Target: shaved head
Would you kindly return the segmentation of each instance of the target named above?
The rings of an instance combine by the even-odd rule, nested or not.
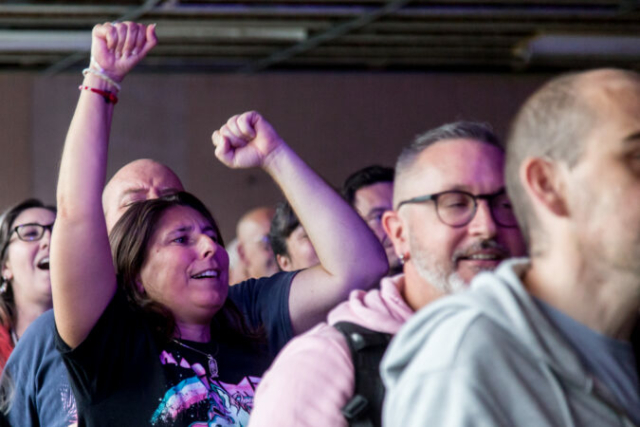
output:
[[[246,234],[252,223],[258,223],[267,222],[270,224],[273,217],[275,213],[275,209],[272,207],[257,207],[247,212],[242,216],[238,222],[236,232],[239,237]]]
[[[578,163],[586,148],[584,143],[592,132],[602,125],[603,115],[601,114],[603,106],[608,105],[612,98],[619,99],[624,92],[630,96],[637,92],[632,88],[640,86],[640,78],[636,73],[613,69],[602,69],[585,72],[565,74],[550,81],[530,97],[521,109],[513,123],[507,145],[506,176],[507,188],[525,239],[531,245],[532,235],[539,231],[538,221],[519,177],[520,165],[529,157],[545,158],[565,164],[571,168]]]
[[[167,166],[150,159],[140,159],[129,163],[118,170],[106,185],[103,192],[102,200],[108,231],[112,228],[120,217],[133,202],[157,198],[169,194],[184,190],[182,183],[176,174]]]
[[[254,277],[256,278],[274,275],[278,270],[268,237],[272,219],[275,213],[275,209],[271,207],[259,207],[249,211],[242,216],[237,225],[236,232],[238,243],[238,255],[246,267],[248,277]]]

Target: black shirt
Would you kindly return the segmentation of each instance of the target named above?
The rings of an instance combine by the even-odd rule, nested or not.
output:
[[[56,333],[56,345],[63,357],[77,402],[79,425],[94,426],[188,426],[194,423],[215,426],[235,426],[246,425],[253,402],[254,389],[273,358],[245,341],[216,341],[216,331],[211,331],[212,341],[204,344],[187,341],[181,341],[196,351],[173,342],[163,345],[158,342],[144,315],[130,307],[123,293],[119,289],[103,314],[86,339],[76,349],[70,349]],[[242,295],[240,308],[247,317],[264,326],[273,352],[291,338],[291,327],[288,309],[288,291],[294,274],[278,274],[270,278],[249,281],[232,287],[230,291],[239,286],[238,290],[229,294]],[[219,377],[212,378],[209,371],[208,357],[204,354],[211,354],[218,364]]]

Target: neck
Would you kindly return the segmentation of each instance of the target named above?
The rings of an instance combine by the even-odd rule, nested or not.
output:
[[[179,338],[191,341],[198,342],[209,342],[211,338],[210,331],[210,326],[208,323],[204,324],[191,323],[176,321],[176,325],[179,332]]]
[[[53,307],[50,302],[47,304],[20,304],[16,303],[17,311],[17,316],[16,324],[13,329],[17,337],[20,338],[29,325],[37,318],[46,311]]]
[[[638,278],[635,274],[614,271],[610,268],[605,271],[592,261],[584,259],[577,248],[550,244],[548,253],[532,256],[532,266],[523,279],[531,294],[542,300],[593,330],[617,340],[629,340],[634,327],[638,319],[640,304],[640,293],[638,289]]]

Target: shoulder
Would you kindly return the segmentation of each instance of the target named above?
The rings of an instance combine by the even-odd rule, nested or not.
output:
[[[514,425],[507,418],[511,407],[518,407],[518,399],[526,400],[531,394],[529,381],[521,379],[532,374],[538,375],[535,363],[511,333],[487,316],[469,309],[460,311],[456,315],[440,319],[439,324],[426,339],[422,346],[417,346],[412,354],[397,347],[387,354],[383,368],[383,376],[388,389],[384,409],[384,420],[393,419],[406,426],[420,426],[429,420],[436,425],[466,425],[477,424],[477,419],[482,419],[485,425]]]
[[[16,346],[7,365],[12,365],[21,364],[27,361],[45,357],[48,351],[55,351],[55,333],[56,329],[53,311],[49,310],[41,315],[28,327]]]
[[[484,363],[487,356],[502,357],[504,351],[510,352],[522,346],[516,338],[516,327],[522,328],[522,321],[516,326],[511,318],[523,320],[521,316],[516,314],[519,310],[519,296],[513,292],[507,281],[495,274],[484,273],[477,276],[471,290],[458,294],[441,298],[418,311],[403,327],[392,342],[382,362],[382,375],[387,387],[392,388],[407,378],[458,368],[464,364],[468,367]]]
[[[346,342],[341,332],[323,322],[306,333],[293,339],[282,351],[262,380],[257,390],[251,426],[286,425],[331,425],[338,426],[345,422],[340,410],[353,394],[354,382],[353,366]]]
[[[387,361],[394,356],[400,356],[412,365],[413,374],[425,374],[429,372],[438,372],[456,367],[481,363],[488,357],[493,360],[500,351],[520,346],[513,332],[505,327],[509,319],[497,319],[493,313],[489,313],[480,305],[468,304],[469,300],[447,297],[427,309],[416,314],[397,335],[389,350]]]
[[[349,350],[344,337],[339,331],[325,323],[321,323],[309,331],[291,340],[283,349],[277,357],[266,376],[274,376],[283,373],[289,372],[289,376],[292,381],[308,381],[290,373],[298,372],[303,376],[325,375],[330,372],[332,376],[341,376],[353,373],[353,367]]]
[[[32,340],[37,337],[44,338],[50,338],[50,332],[55,330],[55,322],[54,313],[52,309],[45,312],[33,321],[26,330],[22,337],[21,336],[20,343],[24,339]]]

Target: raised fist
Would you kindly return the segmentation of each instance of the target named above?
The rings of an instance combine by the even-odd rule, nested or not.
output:
[[[157,43],[155,31],[155,24],[147,26],[131,22],[123,22],[121,23],[110,23],[98,24],[93,28],[91,54],[95,62],[91,67],[101,67],[101,71],[117,82],[121,82],[124,77]]]
[[[266,161],[279,147],[285,144],[269,123],[258,112],[252,111],[231,117],[224,126],[214,132],[212,138],[216,156],[221,162],[230,167],[236,168],[263,167]]]

